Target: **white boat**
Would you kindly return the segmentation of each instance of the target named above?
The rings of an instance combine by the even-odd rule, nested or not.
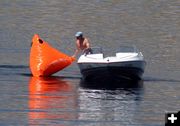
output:
[[[97,80],[102,79],[122,79],[137,80],[141,80],[142,76],[143,75],[146,63],[142,54],[142,53],[137,50],[135,46],[131,47],[127,46],[124,46],[119,48],[119,52],[118,50],[115,54],[115,56],[109,56],[105,57],[103,52],[101,48],[97,47],[86,50],[84,52],[79,58],[77,63],[80,69],[81,74],[82,74],[84,79],[93,79]]]

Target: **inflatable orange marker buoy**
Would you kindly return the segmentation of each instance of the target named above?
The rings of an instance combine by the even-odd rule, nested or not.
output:
[[[42,40],[39,36],[40,35],[35,34],[32,39],[32,44],[30,54],[30,69],[34,77],[35,76],[49,76],[63,69],[68,66],[75,60],[74,58],[67,55],[59,51],[52,47],[46,42]]]

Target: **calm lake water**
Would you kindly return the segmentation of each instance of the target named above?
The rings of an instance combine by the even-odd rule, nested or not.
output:
[[[165,122],[165,112],[177,112],[180,108],[180,27],[180,0],[50,0],[1,0],[0,3],[0,125],[6,126],[11,125],[29,125],[68,126],[163,126]],[[125,88],[108,89],[90,88],[83,86],[85,82],[81,81],[81,75],[76,63],[48,78],[38,78],[32,77],[29,68],[29,53],[32,36],[37,33],[46,41],[61,51],[69,55],[74,54],[75,44],[75,39],[74,34],[78,31],[83,31],[85,35],[90,38],[92,46],[100,46],[107,49],[110,55],[112,50],[124,44],[135,45],[142,51],[147,63],[146,69],[140,87],[124,89]]]

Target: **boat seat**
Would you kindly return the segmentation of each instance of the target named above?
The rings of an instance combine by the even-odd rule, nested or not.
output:
[[[103,54],[88,54],[86,55],[89,59],[90,58],[103,59],[103,57],[104,59]]]

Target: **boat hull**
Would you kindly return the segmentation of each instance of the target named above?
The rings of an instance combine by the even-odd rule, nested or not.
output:
[[[78,63],[81,73],[82,74],[84,79],[91,80],[103,80],[101,81],[112,80],[124,79],[133,80],[139,80],[141,79],[144,72],[145,65],[145,61],[130,61],[126,62],[122,62],[106,63]]]

